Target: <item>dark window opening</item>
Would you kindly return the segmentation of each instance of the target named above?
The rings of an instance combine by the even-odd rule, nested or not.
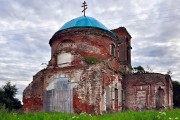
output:
[[[113,57],[115,57],[115,45],[113,44],[111,44],[110,52]]]

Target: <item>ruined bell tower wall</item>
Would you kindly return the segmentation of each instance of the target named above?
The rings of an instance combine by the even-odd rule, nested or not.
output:
[[[141,74],[129,75],[125,75],[123,83],[124,92],[125,96],[124,107],[127,109],[137,110],[154,109],[166,109],[171,108],[173,107],[172,100],[173,96],[172,91],[172,83],[171,79],[169,75],[165,75],[156,73],[149,73],[145,74]]]

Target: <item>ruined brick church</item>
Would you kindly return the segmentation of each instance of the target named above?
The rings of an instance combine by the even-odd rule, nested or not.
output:
[[[52,37],[49,42],[51,49],[51,58],[46,68],[40,71],[35,75],[33,76],[33,80],[23,92],[23,111],[54,111],[72,113],[79,113],[84,112],[96,114],[100,114],[110,112],[122,111],[124,109],[138,110],[155,109],[168,109],[173,107],[173,96],[171,78],[170,76],[156,73],[133,74],[131,70],[131,36],[128,32],[125,27],[120,27],[116,29],[110,30],[94,18],[86,16],[82,16],[71,20],[63,25]]]

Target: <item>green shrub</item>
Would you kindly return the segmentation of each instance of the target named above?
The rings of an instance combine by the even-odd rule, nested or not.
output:
[[[95,63],[99,62],[98,58],[94,57],[86,57],[85,59],[85,63],[86,62],[89,64],[97,64]]]

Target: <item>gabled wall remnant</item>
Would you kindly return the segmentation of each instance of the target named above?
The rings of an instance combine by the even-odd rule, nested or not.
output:
[[[125,105],[124,107],[128,109],[138,110],[153,109],[167,109],[172,108],[173,104],[173,102],[172,97],[173,99],[172,86],[171,79],[169,75],[165,75],[157,73],[149,73],[145,74],[127,75],[124,78],[123,84],[123,88],[125,93],[125,99],[124,103]]]

